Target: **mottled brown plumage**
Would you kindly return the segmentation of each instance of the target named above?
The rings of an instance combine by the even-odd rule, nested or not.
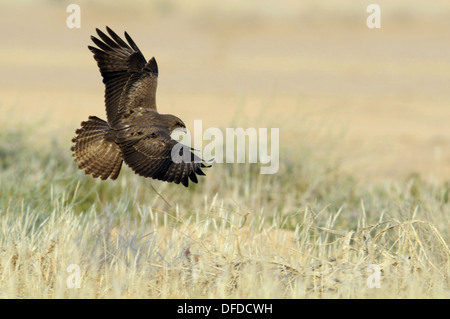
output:
[[[108,27],[106,27],[109,36],[96,28],[99,38],[90,37],[97,47],[88,46],[98,64],[105,86],[105,100],[107,121],[91,115],[88,120],[81,123],[81,128],[76,130],[76,136],[71,140],[74,144],[71,149],[80,169],[84,169],[86,174],[91,174],[95,178],[99,177],[103,180],[108,178],[117,179],[123,161],[139,175],[169,182],[180,183],[187,187],[190,181],[197,183],[197,175],[205,175],[200,168],[207,167],[201,158],[192,153],[193,149],[177,142],[170,137],[172,131],[178,128],[185,129],[183,121],[174,115],[158,113],[155,98],[157,85],[158,67],[154,57],[147,62],[143,55],[129,35],[125,32],[127,43]]]

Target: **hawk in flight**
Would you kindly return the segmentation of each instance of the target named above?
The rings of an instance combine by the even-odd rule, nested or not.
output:
[[[98,64],[105,86],[105,98],[107,122],[95,116],[90,116],[88,120],[81,123],[81,128],[76,130],[76,136],[71,140],[74,144],[71,148],[79,169],[84,169],[86,174],[91,174],[95,178],[99,177],[103,180],[109,178],[115,180],[119,174],[123,160],[136,173],[142,176],[168,182],[181,183],[187,187],[190,181],[197,183],[197,175],[205,175],[201,168],[208,167],[201,158],[195,155],[192,148],[179,143],[171,138],[172,131],[178,128],[185,130],[185,125],[182,120],[172,114],[160,114],[157,110],[155,98],[157,85],[158,67],[154,57],[147,62],[140,50],[128,34],[124,33],[127,43],[108,27],[106,27],[109,36],[100,30],[96,29],[99,38],[90,36],[97,47],[88,46]]]

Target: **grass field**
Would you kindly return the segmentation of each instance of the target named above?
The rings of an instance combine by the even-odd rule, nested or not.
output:
[[[28,142],[30,127],[3,132],[0,147],[2,166],[0,206],[1,214],[1,272],[0,291],[2,297],[62,297],[103,298],[107,297],[162,298],[234,297],[239,298],[285,298],[448,297],[449,248],[447,244],[448,238],[450,185],[427,183],[415,174],[401,182],[365,184],[350,176],[343,174],[328,161],[315,158],[307,150],[300,161],[283,161],[279,174],[271,176],[260,175],[259,170],[247,165],[224,164],[213,167],[199,185],[186,190],[177,186],[152,182],[171,207],[154,192],[147,181],[125,170],[117,182],[99,182],[78,172],[68,152],[56,141],[49,147],[36,147]],[[378,265],[382,271],[381,289],[367,288],[367,267],[372,264]],[[69,289],[66,284],[69,274],[66,267],[77,264],[81,271],[81,289]]]
[[[0,298],[450,298],[450,91],[450,53],[448,8],[439,0],[425,9],[418,1],[397,1],[395,6],[380,0],[384,19],[381,30],[367,30],[365,6],[355,7],[349,2],[330,1],[329,6],[293,1],[277,6],[268,1],[222,3],[216,8],[203,2],[160,1],[147,5],[139,1],[127,6],[81,2],[83,27],[77,31],[65,28],[65,6],[64,2],[3,3],[0,7],[1,28],[8,31],[1,50],[0,135]],[[70,141],[77,126],[91,114],[104,118],[103,87],[94,62],[86,47],[95,28],[109,25],[120,33],[127,29],[147,57],[156,56],[160,69],[157,103],[161,112],[179,115],[190,128],[195,119],[202,119],[204,127],[280,127],[280,169],[276,175],[260,175],[258,164],[216,164],[191,188],[140,178],[125,166],[116,181],[97,181],[77,169],[70,152]],[[380,288],[372,288],[373,269],[380,269]]]

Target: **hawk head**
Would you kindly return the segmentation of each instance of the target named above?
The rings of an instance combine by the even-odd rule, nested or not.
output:
[[[165,122],[171,133],[172,132],[177,129],[179,129],[183,131],[184,132],[186,132],[186,126],[182,120],[176,116],[169,114],[164,114],[162,116]]]

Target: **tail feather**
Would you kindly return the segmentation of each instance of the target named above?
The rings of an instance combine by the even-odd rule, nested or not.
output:
[[[107,122],[95,116],[90,116],[88,121],[81,122],[81,128],[76,130],[76,136],[71,140],[74,144],[71,148],[76,162],[79,162],[78,169],[85,169],[85,174],[91,174],[95,178],[99,177],[103,180],[109,178],[116,179],[120,171],[123,160],[119,146],[112,140],[108,139],[108,134],[111,129]]]

